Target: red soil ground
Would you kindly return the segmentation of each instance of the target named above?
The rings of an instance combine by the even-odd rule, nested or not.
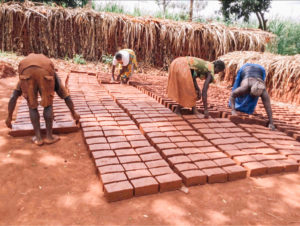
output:
[[[54,224],[64,225],[69,224],[88,225],[93,224],[168,225],[231,224],[240,225],[252,224],[257,225],[281,225],[285,224],[294,225],[300,225],[300,173],[278,174],[240,180],[223,184],[209,184],[202,186],[190,187],[188,195],[180,191],[169,192],[141,197],[135,197],[131,199],[113,203],[108,203],[104,197],[101,184],[82,138],[81,131],[61,136],[61,141],[50,146],[37,147],[31,144],[30,137],[14,138],[9,136],[4,123],[7,113],[7,105],[11,92],[17,81],[17,77],[0,79],[0,202],[0,225],[15,225]]]

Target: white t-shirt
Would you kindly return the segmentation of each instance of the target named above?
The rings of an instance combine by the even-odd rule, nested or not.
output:
[[[122,50],[117,53],[120,53],[122,56],[122,66],[127,66],[129,63],[130,56],[128,52],[124,50]],[[113,64],[115,67],[118,63],[118,61],[117,61],[115,56],[114,56],[113,60]]]

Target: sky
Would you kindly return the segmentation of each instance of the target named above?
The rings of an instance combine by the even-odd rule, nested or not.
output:
[[[300,0],[287,1],[281,0],[273,0],[269,12],[266,16],[268,18],[281,17],[279,18],[291,19],[300,22]],[[135,7],[139,8],[143,14],[148,14],[150,15],[160,10],[159,6],[158,6],[154,0],[109,0],[111,1],[105,0],[93,0],[97,4],[104,4],[110,2],[115,2],[123,6],[126,11],[134,12],[133,11]],[[201,17],[207,18],[214,17],[216,11],[220,11],[220,5],[219,1],[211,0],[207,0],[207,5],[204,10],[202,10],[199,12],[194,12],[195,16],[201,15]],[[175,0],[175,2],[183,3],[189,4],[189,0]]]

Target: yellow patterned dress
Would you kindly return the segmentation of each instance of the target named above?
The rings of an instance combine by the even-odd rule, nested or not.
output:
[[[205,80],[208,72],[210,72],[213,78],[212,82],[214,82],[214,67],[213,63],[208,62],[203,60],[199,58],[193,57],[186,57],[188,64],[191,70],[193,70],[192,76],[193,78],[198,77],[202,80]]]
[[[122,51],[125,51],[129,53],[129,62],[127,68],[127,69],[121,76],[121,78],[130,78],[135,68],[137,68],[138,65],[137,64],[136,56],[133,50],[129,49],[122,49]],[[122,67],[123,63],[118,63],[118,68],[120,72],[122,69]]]

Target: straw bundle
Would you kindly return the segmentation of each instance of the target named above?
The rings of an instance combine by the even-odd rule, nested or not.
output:
[[[43,53],[51,57],[61,58],[68,57],[72,58],[76,54],[82,54],[85,59],[95,61],[101,59],[102,54],[114,54],[119,48],[130,48],[135,50],[139,61],[143,61],[158,66],[167,66],[177,56],[191,55],[208,60],[212,60],[231,51],[245,50],[258,51],[264,51],[267,42],[275,36],[257,29],[245,29],[231,28],[218,24],[204,24],[155,19],[150,17],[135,17],[111,13],[97,12],[93,10],[80,8],[72,9],[65,9],[61,7],[40,6],[12,3],[5,3],[0,5],[0,49],[7,51],[18,51],[23,54],[34,52]]]
[[[276,55],[269,53],[261,53],[249,51],[242,52],[238,51],[236,52],[229,53],[219,58],[225,62],[226,66],[226,72],[223,78],[224,81],[228,82],[232,85],[234,82],[237,72],[243,64],[248,63],[254,63],[262,65],[266,71],[266,84],[268,91],[272,98],[281,101],[292,103],[300,104],[300,55],[290,56],[286,56]]]

